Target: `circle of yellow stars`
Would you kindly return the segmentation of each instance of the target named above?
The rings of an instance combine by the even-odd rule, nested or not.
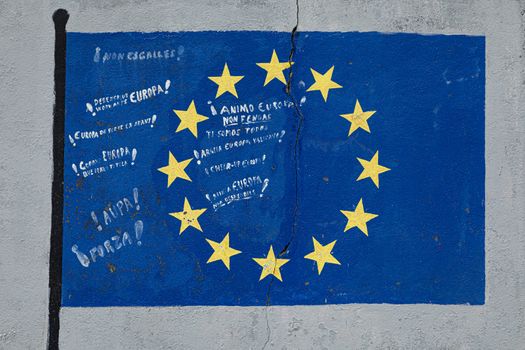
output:
[[[356,228],[368,237],[368,222],[378,217],[378,214],[366,212],[362,197],[353,210],[340,210],[347,221],[343,232]],[[191,228],[203,232],[198,218],[206,212],[207,208],[194,209],[191,205],[189,199],[185,197],[180,211],[168,213],[174,218],[180,221],[179,236]],[[325,244],[321,243],[312,235],[313,251],[303,257],[316,263],[318,273],[320,276],[326,264],[341,265],[332,252],[337,240]],[[198,113],[193,99],[186,109],[173,109],[174,113],[180,120],[176,133],[188,130],[194,137],[198,139],[198,124],[210,118]],[[221,261],[228,270],[230,270],[231,258],[243,252],[230,246],[230,235],[228,231],[220,242],[205,238],[212,250],[207,264]],[[292,67],[295,62],[287,61],[280,61],[275,49],[273,49],[269,62],[256,63],[257,66],[266,71],[266,75],[263,87],[275,80],[283,84],[287,84],[284,71]],[[282,282],[281,268],[291,260],[277,257],[271,244],[265,257],[253,257],[253,261],[261,267],[260,281],[271,275]],[[335,66],[331,66],[324,74],[310,67],[313,83],[307,88],[307,92],[319,91],[326,104],[329,94],[332,89],[340,89],[344,87],[333,80]],[[236,86],[246,76],[240,75],[233,75],[228,63],[224,63],[221,75],[207,78],[217,85],[216,99],[226,93],[238,98]],[[168,164],[157,170],[167,175],[167,189],[178,179],[192,181],[186,170],[193,158],[178,161],[172,153],[168,150]],[[360,129],[372,133],[368,121],[377,111],[364,111],[359,101],[356,100],[353,112],[339,115],[350,123],[347,138]],[[363,169],[356,181],[360,181],[369,178],[378,189],[380,187],[379,175],[392,170],[379,164],[379,151],[376,151],[370,160],[357,158]]]

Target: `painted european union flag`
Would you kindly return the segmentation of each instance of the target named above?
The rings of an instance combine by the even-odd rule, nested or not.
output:
[[[485,283],[484,258],[484,130],[485,42],[483,36],[299,32],[291,43],[289,33],[267,32],[184,32],[180,33],[68,33],[67,40],[63,266],[63,306],[276,305],[379,303],[483,304]]]

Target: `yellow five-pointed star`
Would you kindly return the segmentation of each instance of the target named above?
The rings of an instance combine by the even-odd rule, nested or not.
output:
[[[184,200],[183,210],[179,212],[168,213],[182,222],[181,223],[179,234],[180,236],[189,226],[193,227],[202,232],[202,229],[199,223],[198,218],[207,210],[206,208],[198,209],[192,209],[189,202],[186,197]]]
[[[354,227],[358,228],[368,237],[367,222],[377,217],[378,215],[370,213],[365,213],[362,200],[361,198],[355,210],[356,211],[349,211],[341,210],[341,213],[345,215],[348,220],[344,232],[345,232]]]
[[[167,175],[168,175],[168,180],[167,185],[168,189],[176,178],[180,178],[191,182],[192,181],[185,171],[185,169],[188,165],[193,159],[193,158],[188,159],[180,162],[179,163],[170,151],[169,154],[169,158],[168,165],[157,169],[159,171]]]
[[[229,246],[229,234],[228,232],[220,243],[207,239],[206,240],[210,245],[214,251],[206,263],[216,262],[215,261],[221,260],[229,271],[230,267],[230,257],[241,253],[241,251],[234,249]]]
[[[286,84],[286,80],[284,75],[283,70],[290,68],[294,62],[279,62],[279,60],[275,50],[273,50],[272,56],[270,62],[266,63],[255,63],[267,72],[264,84],[263,86],[265,86],[271,81],[276,78],[284,84]]]
[[[361,164],[363,166],[363,170],[359,176],[356,181],[359,181],[363,179],[370,178],[378,189],[379,187],[379,174],[389,171],[390,169],[378,164],[378,150],[376,152],[370,161],[365,160],[360,158],[356,158]]]
[[[353,113],[347,114],[341,114],[340,116],[348,120],[351,124],[348,134],[349,137],[354,131],[360,128],[370,133],[370,129],[367,121],[376,111],[363,111],[360,104],[358,100],[356,100],[355,108]]]
[[[281,278],[280,268],[288,262],[289,262],[289,259],[282,259],[276,258],[272,247],[271,245],[266,258],[253,258],[253,260],[263,268],[260,277],[259,281],[260,281],[269,275],[275,276],[278,280],[282,282],[282,276]]]
[[[340,263],[331,253],[332,250],[336,242],[336,240],[324,246],[319,243],[313,236],[312,238],[314,247],[314,251],[306,255],[304,258],[316,261],[317,265],[318,273],[320,275],[323,269],[325,264],[328,263],[340,265]]]
[[[323,97],[325,102],[327,101],[328,95],[330,89],[342,88],[342,86],[332,80],[332,76],[334,68],[333,65],[326,73],[322,74],[318,72],[311,68],[311,72],[315,81],[306,91],[320,91]]]
[[[197,113],[194,101],[192,100],[187,110],[172,110],[179,118],[181,122],[176,130],[176,133],[181,131],[185,129],[189,129],[192,134],[197,138],[198,134],[197,124],[210,118],[206,117]]]
[[[221,76],[213,76],[207,77],[211,80],[218,85],[217,93],[216,94],[216,98],[217,98],[226,92],[230,92],[233,95],[238,98],[237,92],[235,86],[240,80],[244,78],[244,76],[231,76],[227,63],[225,63],[222,74]]]

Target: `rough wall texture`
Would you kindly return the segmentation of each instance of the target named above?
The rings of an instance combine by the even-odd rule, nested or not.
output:
[[[316,1],[299,0],[298,30],[368,31],[467,34],[486,35],[486,304],[482,306],[395,305],[368,305],[249,308],[203,307],[165,308],[63,309],[61,315],[61,348],[104,348],[119,349],[142,348],[203,349],[227,348],[254,349],[410,348],[419,349],[525,349],[524,247],[525,178],[524,63],[524,3],[510,0],[456,1]],[[0,77],[4,88],[0,96],[1,126],[0,198],[2,242],[0,249],[0,349],[40,349],[45,347],[47,330],[49,235],[51,212],[53,70],[53,46],[54,34],[51,16],[56,8],[65,8],[71,14],[67,30],[85,32],[117,31],[238,30],[290,30],[296,25],[297,7],[295,1],[197,1],[187,2],[153,1],[114,1],[109,4],[99,1],[0,2],[0,29],[1,35]]]

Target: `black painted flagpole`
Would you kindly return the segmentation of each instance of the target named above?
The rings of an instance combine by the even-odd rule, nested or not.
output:
[[[49,306],[47,350],[54,350],[59,349],[60,311],[61,305],[62,267],[62,245],[63,229],[62,225],[63,211],[63,189],[64,167],[64,134],[65,112],[65,85],[66,63],[66,24],[70,15],[63,9],[58,9],[53,15],[55,30],[55,46],[54,57],[55,61],[54,74],[54,80],[55,102],[53,112],[53,161],[52,200],[52,218],[50,240],[49,279]]]

